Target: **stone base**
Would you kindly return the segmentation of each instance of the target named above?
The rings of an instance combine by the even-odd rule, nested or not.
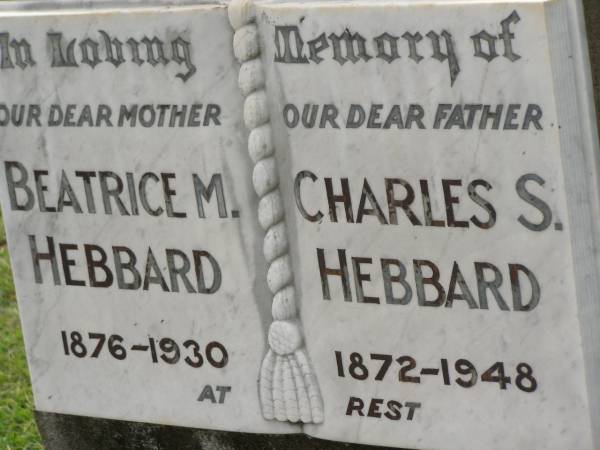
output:
[[[241,433],[218,431],[105,419],[36,411],[35,415],[39,430],[46,450],[160,450],[216,450],[253,449],[260,450],[271,449],[300,450],[323,449],[333,450],[362,449],[381,449],[385,447],[366,446],[314,439],[302,434],[276,435]]]

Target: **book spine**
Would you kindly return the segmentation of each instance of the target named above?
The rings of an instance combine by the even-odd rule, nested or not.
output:
[[[244,99],[243,116],[248,132],[248,152],[254,164],[252,179],[254,188],[259,198],[258,219],[264,233],[263,252],[268,264],[267,283],[273,295],[272,306],[272,321],[268,333],[269,349],[262,363],[259,379],[259,395],[264,419],[308,423],[323,423],[323,403],[317,380],[305,348],[301,324],[298,316],[286,224],[284,220],[284,208],[280,190],[277,166],[275,158],[263,67],[260,57],[260,45],[252,0],[232,0],[228,7],[230,24],[235,31],[233,41],[233,52],[240,65],[238,84]]]

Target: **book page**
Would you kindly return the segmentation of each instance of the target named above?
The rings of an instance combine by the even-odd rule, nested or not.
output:
[[[528,448],[593,448],[584,357],[575,274],[579,269],[571,244],[574,224],[566,187],[579,182],[572,172],[563,172],[563,161],[579,149],[576,142],[561,139],[557,89],[571,89],[569,96],[578,95],[574,87],[556,85],[552,75],[557,63],[551,59],[545,2],[264,2],[257,10],[283,196],[290,233],[292,258],[307,349],[323,395],[324,421],[304,428],[312,437],[406,448],[481,449]]]
[[[60,11],[3,12],[0,21],[1,82],[0,125],[2,167],[0,171],[1,197],[35,399],[36,410],[200,428],[266,433],[299,432],[298,426],[263,419],[256,382],[264,355],[271,307],[262,252],[262,234],[256,217],[257,203],[251,184],[251,162],[246,149],[246,133],[242,120],[242,100],[236,81],[237,66],[231,46],[232,33],[225,4],[206,3],[177,7],[122,7],[113,3],[111,8],[79,10],[64,4]]]

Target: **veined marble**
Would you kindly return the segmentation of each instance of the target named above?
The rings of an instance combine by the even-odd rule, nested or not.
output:
[[[0,155],[0,189],[36,405],[44,411],[202,428],[263,433],[303,432],[323,439],[398,447],[472,450],[597,448],[600,441],[600,360],[598,228],[598,150],[580,5],[573,1],[267,1],[235,0],[227,3],[103,2],[86,11],[76,4],[0,6]]]
[[[233,55],[226,5],[205,2],[183,7],[120,8],[113,2],[110,9],[31,12],[0,18],[2,60],[1,195],[36,405],[42,411],[236,431],[297,433],[299,427],[263,419],[255,384],[265,349],[271,308],[262,245],[242,117],[242,99],[237,86],[237,64]],[[51,237],[55,264],[43,257],[50,249]]]
[[[571,163],[582,154],[597,161],[597,142],[585,148],[574,135],[587,136],[591,129],[574,131],[581,113],[564,99],[578,95],[571,78],[588,70],[584,60],[570,73],[567,45],[577,48],[579,30],[565,27],[574,10],[567,2],[259,2],[255,13],[262,44],[278,165],[291,242],[292,263],[300,299],[300,315],[325,405],[323,424],[304,427],[314,437],[411,448],[462,449],[596,449],[598,394],[590,366],[598,355],[596,294],[587,294],[580,273],[598,272],[598,263],[592,256],[597,230],[578,228],[587,220],[597,221],[596,168]],[[590,196],[583,205],[571,186]],[[583,256],[581,240],[589,244]]]

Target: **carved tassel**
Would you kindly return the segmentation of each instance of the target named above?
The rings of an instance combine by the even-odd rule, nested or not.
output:
[[[234,31],[233,48],[235,56],[241,64],[238,81],[240,91],[245,98],[244,107],[244,122],[249,131],[248,150],[254,166],[252,179],[255,191],[259,197],[258,220],[265,233],[263,251],[268,264],[267,283],[273,295],[272,312],[273,320],[268,333],[269,349],[262,363],[259,379],[259,395],[263,416],[269,420],[311,423],[323,423],[323,404],[317,380],[304,347],[302,328],[298,316],[293,283],[293,272],[289,255],[287,233],[272,140],[263,68],[260,58],[260,48],[252,1],[248,0],[232,0],[228,8],[229,19]]]

